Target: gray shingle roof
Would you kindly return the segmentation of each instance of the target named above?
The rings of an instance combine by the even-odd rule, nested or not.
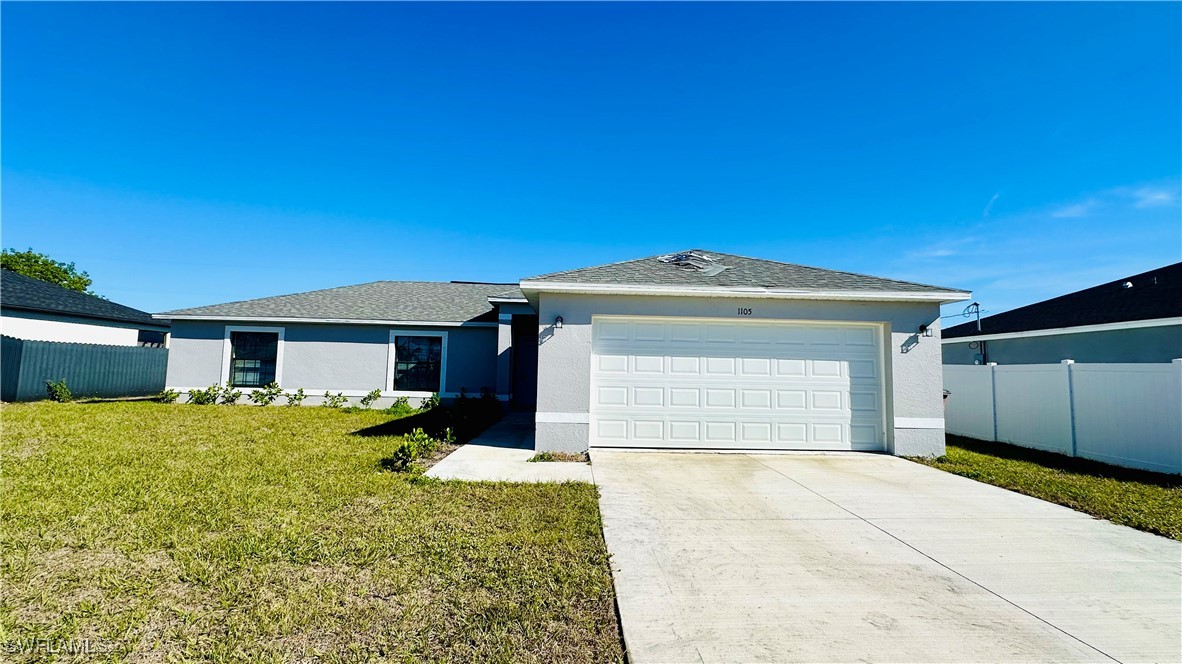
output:
[[[301,318],[323,320],[411,321],[432,322],[496,322],[495,310],[487,298],[505,292],[511,284],[378,281],[370,283],[171,311],[159,315],[177,318],[185,316],[247,318],[260,320]]]
[[[916,283],[728,254],[699,249],[690,250],[714,258],[714,264],[729,268],[711,277],[698,270],[662,262],[655,256],[609,264],[541,275],[523,281],[537,281],[604,285],[642,285],[740,287],[859,291],[929,293],[946,292],[963,292],[958,289]]]
[[[981,332],[974,321],[960,324],[944,330],[941,335],[945,339],[1101,324],[1177,317],[1182,316],[1182,262],[1153,270],[986,317],[981,319]]]
[[[490,297],[495,297],[501,299],[526,299],[523,293],[517,286],[511,289],[497,294]]]
[[[167,327],[167,322],[153,318],[149,313],[91,295],[25,276],[9,270],[0,270],[0,306],[5,308],[77,316],[102,320],[126,322]]]

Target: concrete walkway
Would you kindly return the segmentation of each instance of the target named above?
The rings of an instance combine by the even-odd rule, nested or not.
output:
[[[632,662],[1182,662],[1182,543],[1097,520],[1072,510],[885,455],[735,455],[644,453],[598,450],[591,452],[626,643]]]
[[[533,413],[511,413],[482,433],[479,437],[460,447],[427,471],[426,475],[443,479],[477,481],[538,482],[559,482],[572,481],[593,482],[590,464],[573,462],[527,462],[535,454]]]

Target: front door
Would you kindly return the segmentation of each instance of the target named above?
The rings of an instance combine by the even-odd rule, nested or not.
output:
[[[537,398],[538,352],[539,320],[538,315],[514,315],[512,321],[512,407],[517,410],[536,410]]]

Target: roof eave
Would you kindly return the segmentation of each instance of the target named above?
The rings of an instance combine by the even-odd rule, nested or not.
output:
[[[331,318],[312,318],[269,316],[239,316],[166,313],[152,315],[156,318],[189,321],[207,321],[214,322],[221,321],[239,323],[296,323],[319,324],[373,325],[394,326],[441,327],[495,327],[498,323],[485,321],[424,321],[402,320]]]
[[[796,289],[761,287],[692,286],[688,285],[676,286],[625,284],[598,284],[539,281],[522,281],[519,286],[528,299],[533,303],[539,293],[559,293],[582,294],[684,296],[701,297],[738,297],[774,299],[913,302],[929,302],[942,304],[966,300],[971,297],[971,292],[959,291],[927,291],[921,292],[824,289]]]
[[[33,313],[81,318],[98,321],[105,321],[152,326],[167,327],[167,318],[163,319],[165,323],[156,323],[157,316],[148,314],[153,320],[147,320],[139,318],[97,315],[98,314],[59,310],[48,308],[23,305],[15,305],[5,303],[1,306],[5,310],[25,311]]]
[[[1163,318],[1080,325],[1065,327],[1019,330],[1015,331],[995,333],[986,332],[950,337],[942,337],[941,342],[945,344],[964,343],[975,341],[985,341],[1072,334],[1102,332],[1182,325],[1182,317],[1169,317]]]
[[[524,297],[517,298],[513,297],[501,297],[491,296],[487,298],[489,303],[494,304],[521,303],[528,303],[528,299]]]

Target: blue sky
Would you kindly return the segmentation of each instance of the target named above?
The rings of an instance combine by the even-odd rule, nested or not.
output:
[[[2,244],[36,249],[89,270],[97,291],[118,302],[153,311],[384,279],[513,281],[534,274],[696,247],[971,289],[987,311],[998,311],[1180,260],[1182,249],[1182,5],[1172,4],[140,4],[4,3],[2,30]]]

